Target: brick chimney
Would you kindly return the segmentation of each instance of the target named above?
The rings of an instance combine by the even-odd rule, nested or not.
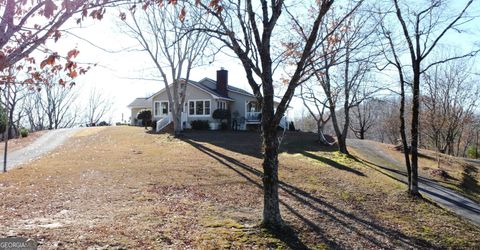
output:
[[[216,87],[217,92],[221,94],[223,96],[228,97],[228,88],[227,90],[228,82],[228,71],[223,68],[223,67],[219,70],[217,70],[217,74]]]

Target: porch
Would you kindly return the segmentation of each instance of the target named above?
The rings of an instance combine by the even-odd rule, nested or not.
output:
[[[261,106],[255,101],[248,101],[247,103],[246,101],[245,124],[248,125],[256,125],[261,123],[262,116],[261,111]],[[281,119],[279,125],[281,127],[285,129],[288,128],[288,122],[286,114]],[[276,111],[276,106],[275,109]]]
[[[260,124],[261,120],[261,108],[259,104],[255,101],[247,101],[245,105],[245,123],[248,124]]]

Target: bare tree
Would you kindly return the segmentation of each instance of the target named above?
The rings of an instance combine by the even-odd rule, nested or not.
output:
[[[302,83],[306,66],[317,39],[323,18],[333,4],[333,0],[311,2],[312,7],[298,9],[303,13],[312,13],[311,26],[305,30],[304,36],[298,39],[303,41],[300,50],[300,55],[293,67],[291,77],[285,83],[286,88],[275,110],[274,72],[284,51],[279,43],[284,34],[278,31],[280,24],[292,20],[292,16],[288,14],[288,8],[283,0],[275,1],[264,1],[240,0],[238,1],[212,1],[208,6],[197,0],[197,4],[213,17],[212,22],[204,22],[204,26],[200,29],[215,38],[232,51],[240,60],[245,70],[247,80],[262,109],[262,118],[261,122],[263,150],[263,184],[264,194],[263,225],[267,227],[280,228],[283,224],[280,212],[278,190],[278,156],[279,140],[277,128],[294,94],[296,88]],[[281,14],[287,11],[287,15]],[[262,10],[257,14],[257,10]],[[281,18],[286,16],[286,20]]]
[[[365,139],[367,132],[374,127],[374,126],[378,121],[375,116],[376,116],[374,108],[380,107],[376,104],[375,106],[376,102],[384,103],[379,100],[371,99],[364,102],[358,105],[352,110],[353,118],[350,124],[350,128],[356,137],[361,140]]]
[[[85,109],[86,113],[85,116],[85,120],[88,126],[95,126],[103,119],[105,119],[105,117],[111,109],[113,104],[110,100],[112,99],[108,97],[103,93],[94,87],[90,92],[87,103]]]
[[[324,131],[325,126],[331,118],[328,108],[327,104],[328,100],[322,93],[319,93],[318,88],[306,83],[300,86],[300,98],[301,98],[305,108],[307,109],[309,113],[311,118],[313,118],[316,124],[318,140],[321,144],[326,145],[332,145],[332,142],[330,142],[325,138]],[[316,83],[311,84],[316,86]]]
[[[38,90],[30,90],[29,97],[25,99],[23,103],[22,108],[25,112],[28,125],[32,131],[39,131],[43,130],[47,128],[46,121],[47,120],[46,115],[43,111],[42,104],[43,100],[42,99],[42,95],[37,93]]]
[[[377,121],[374,126],[373,131],[379,136],[378,141],[384,142],[392,144],[396,144],[401,143],[401,137],[399,129],[400,127],[399,112],[400,102],[399,98],[391,97],[383,99],[375,105],[374,109],[377,114]]]
[[[147,6],[145,12],[136,13],[134,8],[130,8],[132,22],[124,16],[124,23],[132,37],[136,39],[144,51],[146,51],[159,73],[164,84],[169,103],[169,111],[172,115],[175,134],[179,134],[182,130],[181,117],[184,106],[187,84],[184,84],[189,81],[191,69],[198,65],[207,54],[207,45],[209,44],[210,36],[204,32],[196,31],[192,31],[197,26],[201,25],[198,16],[203,15],[201,9],[195,7],[191,7],[187,2],[180,4],[173,4],[161,6],[154,4]],[[182,12],[189,12],[188,18],[182,17]],[[171,85],[168,81],[172,81]]]
[[[21,106],[24,100],[27,96],[27,93],[29,86],[27,86],[20,81],[18,79],[21,72],[22,65],[16,67],[14,66],[8,68],[0,79],[0,83],[3,85],[1,89],[2,94],[2,98],[0,98],[0,101],[2,105],[8,112],[7,116],[8,118],[9,125],[6,131],[6,135],[9,139],[17,136],[20,125],[20,121],[25,114]]]
[[[46,87],[40,91],[35,93],[42,96],[41,99],[40,105],[47,118],[48,126],[47,124],[48,129],[52,129],[65,128],[72,127],[77,124],[78,112],[78,108],[75,107],[75,103],[78,97],[78,92],[74,90],[75,86],[63,86],[54,83]]]
[[[440,65],[436,65],[428,72],[424,74],[425,92],[421,99],[424,109],[420,112],[423,124],[423,133],[426,137],[430,146],[440,152],[452,155],[458,154],[459,150],[458,146],[461,142],[463,131],[469,124],[473,122],[474,111],[477,104],[480,90],[474,83],[470,77],[469,70],[469,61],[452,61]]]
[[[348,10],[347,19],[339,24],[338,20],[347,14],[341,14],[339,17],[334,14],[330,17],[331,22],[326,22],[326,39],[318,42],[316,53],[316,58],[309,62],[314,76],[318,81],[323,89],[328,101],[327,103],[330,112],[332,123],[337,139],[338,146],[340,153],[349,154],[346,143],[348,132],[350,125],[350,110],[357,106],[375,92],[368,87],[370,72],[375,66],[374,62],[378,54],[372,48],[373,43],[372,36],[375,25],[372,25],[370,15],[366,15],[355,13],[357,6],[353,6],[352,10]],[[341,124],[337,112],[343,112],[343,124]]]
[[[472,0],[468,1],[460,11],[459,13],[453,16],[445,11],[446,2],[439,0],[425,2],[418,11],[414,6],[407,3],[400,4],[398,0],[392,0],[393,4],[393,15],[400,27],[398,36],[403,38],[407,45],[406,51],[409,59],[408,62],[402,62],[401,54],[403,49],[399,44],[394,42],[394,37],[398,28],[387,29],[385,25],[382,25],[382,32],[388,43],[390,56],[386,52],[387,61],[397,69],[401,88],[401,104],[400,106],[401,132],[408,177],[408,184],[409,193],[416,196],[419,195],[418,188],[418,155],[419,133],[420,95],[421,75],[434,66],[449,61],[475,55],[479,50],[460,55],[446,58],[431,62],[424,66],[425,60],[437,46],[446,33],[452,30],[458,30],[461,25],[472,19],[466,16],[466,12],[472,3]],[[412,106],[411,135],[410,146],[408,145],[405,130],[405,84],[412,84]],[[382,17],[385,23],[390,19]],[[412,79],[410,83],[408,82],[408,78]],[[409,153],[411,151],[411,160]]]

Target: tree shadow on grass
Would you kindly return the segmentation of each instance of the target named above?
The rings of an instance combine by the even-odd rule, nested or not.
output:
[[[443,200],[443,201],[451,203],[459,207],[470,211],[474,213],[480,213],[480,209],[477,208],[470,204],[459,201],[455,198],[451,198],[452,194],[454,196],[459,195],[455,191],[448,188],[444,187],[432,180],[424,177],[419,177],[419,190],[424,193],[434,198]],[[393,179],[406,185],[408,185],[407,180],[407,174],[403,171],[395,168],[383,166],[372,162],[367,160],[361,160],[366,163],[365,165]],[[437,207],[442,208],[438,204],[427,199],[422,199],[425,201]],[[442,194],[451,194],[450,197]]]
[[[193,131],[185,133],[185,138],[192,141],[208,143],[228,150],[258,158],[262,158],[261,150],[260,133],[256,132],[250,132],[240,131],[236,132],[226,131]],[[285,152],[289,154],[301,154],[310,159],[321,162],[331,167],[361,176],[365,176],[365,174],[357,170],[332,160],[313,153],[311,152],[330,152],[337,151],[336,147],[322,145],[317,142],[315,134],[300,132],[286,132],[279,149],[280,153]]]
[[[307,157],[324,163],[328,165],[337,169],[345,171],[361,176],[365,176],[365,174],[355,169],[351,168],[332,160],[322,156],[318,155],[305,151],[301,153],[301,154]]]
[[[385,246],[381,238],[387,238],[391,240],[396,240],[402,247],[411,248],[432,248],[433,246],[428,242],[422,239],[406,235],[398,230],[383,226],[378,223],[359,217],[352,213],[342,210],[327,202],[297,187],[282,181],[279,181],[279,188],[295,201],[303,205],[315,213],[317,216],[326,218],[337,226],[343,228],[346,233],[355,233],[367,241],[373,246],[379,248],[384,248]],[[231,157],[216,151],[206,146],[191,140],[187,139],[185,141],[194,147],[244,178],[257,187],[262,188],[261,180],[262,172],[254,168]],[[342,243],[329,238],[322,227],[310,219],[305,216],[289,202],[281,200],[281,203],[290,213],[301,221],[323,241],[328,247],[336,249],[344,247]],[[277,238],[281,240],[289,247],[295,249],[303,249],[308,248],[298,237],[293,229],[289,229],[281,232],[272,232]]]

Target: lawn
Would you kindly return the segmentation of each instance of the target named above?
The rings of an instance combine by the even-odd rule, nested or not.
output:
[[[459,192],[473,200],[480,203],[480,188],[479,184],[480,176],[480,163],[475,163],[464,158],[456,157],[424,149],[419,149],[419,175],[421,176],[435,181],[443,186],[453,189]],[[393,157],[398,162],[404,164],[404,156],[401,151],[397,150],[396,146],[377,142],[372,142],[383,151]]]
[[[334,248],[474,248],[480,246],[480,229],[427,201],[410,199],[405,193],[405,185],[358,161],[338,154],[331,149],[317,146],[313,135],[302,133],[286,134],[281,149],[279,174],[280,178],[281,212],[288,226],[282,231],[270,232],[258,227],[262,214],[261,159],[259,153],[259,134],[248,132],[188,132],[178,140],[167,135],[147,134],[143,128],[129,127],[112,127],[103,129],[94,128],[79,133],[67,143],[42,159],[0,175],[0,236],[23,236],[35,238],[42,244],[40,248],[105,248],[109,249],[216,248],[311,248],[315,249]]]

